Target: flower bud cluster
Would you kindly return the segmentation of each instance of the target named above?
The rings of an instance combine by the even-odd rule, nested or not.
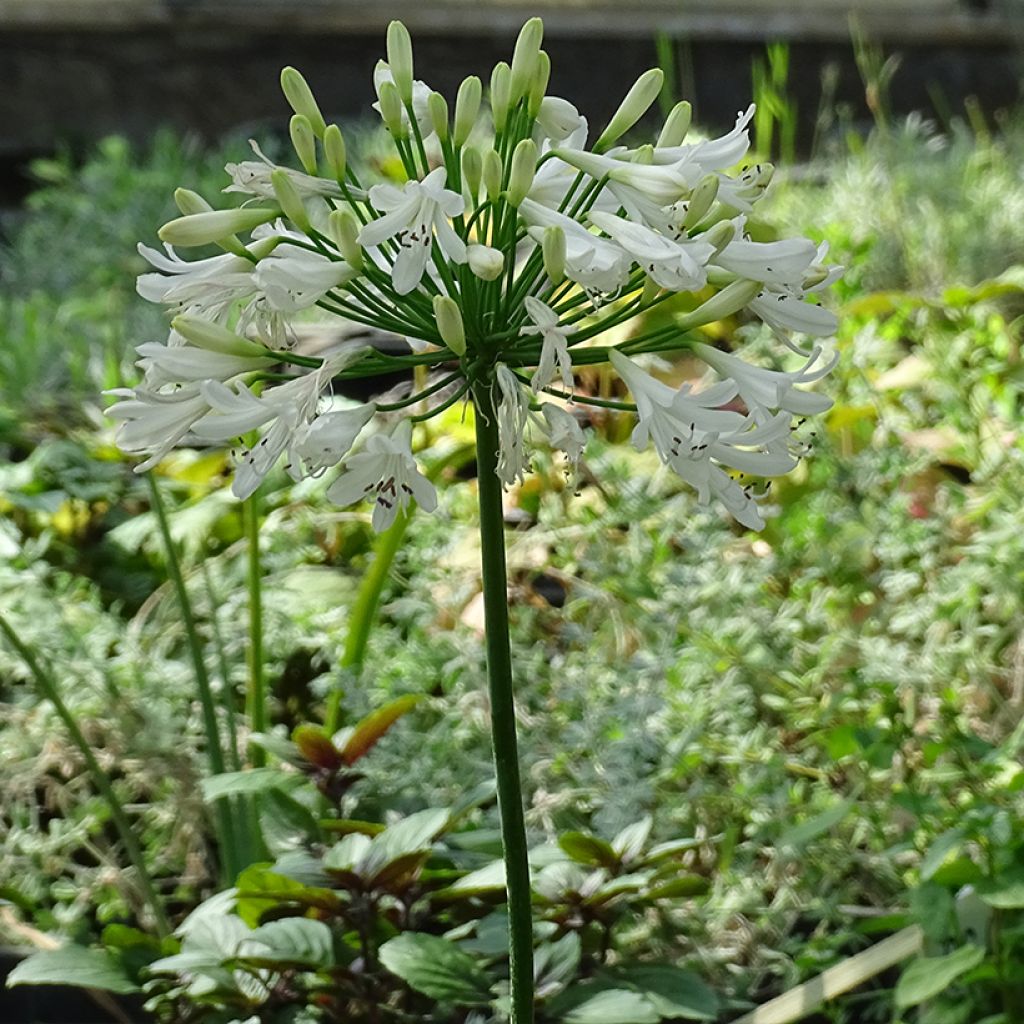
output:
[[[119,444],[151,467],[177,444],[242,444],[232,489],[244,498],[282,458],[296,479],[341,467],[327,494],[342,503],[371,500],[374,526],[382,530],[413,500],[428,510],[437,504],[433,486],[417,468],[411,446],[415,422],[485,392],[497,413],[501,448],[498,475],[509,486],[529,471],[529,444],[542,437],[576,469],[586,442],[571,403],[628,408],[639,416],[634,442],[648,446],[707,502],[714,498],[747,527],[762,527],[761,499],[743,479],[789,473],[806,448],[792,439],[792,417],[824,412],[830,400],[805,389],[833,366],[815,346],[797,371],[767,370],[699,341],[695,329],[744,313],[760,319],[792,349],[791,332],[822,338],[835,332],[835,316],[812,300],[840,274],[807,239],[753,240],[747,218],[772,179],[771,165],[743,167],[753,106],[721,138],[690,140],[691,109],[685,102],[674,106],[653,144],[628,145],[663,88],[660,70],[643,73],[590,147],[588,122],[567,99],[546,95],[551,71],[539,18],[524,25],[509,62],[494,67],[486,93],[479,77],[466,78],[450,101],[416,77],[412,41],[401,22],[388,27],[386,54],[373,73],[377,109],[402,171],[397,180],[364,180],[339,125],[328,123],[307,82],[294,67],[283,70],[280,84],[293,113],[287,127],[298,167],[275,166],[253,143],[255,159],[228,166],[228,192],[244,196],[242,206],[218,210],[188,189],[175,194],[181,215],[159,229],[166,253],[139,246],[154,270],[139,277],[139,292],[172,314],[168,340],[139,345],[142,384],[115,393]],[[313,311],[411,340],[413,355],[394,355],[349,343],[316,357],[295,350],[295,324]],[[416,365],[423,388],[386,403],[346,404],[332,397],[331,380],[389,373]],[[719,382],[673,389],[644,371],[634,357],[683,350],[704,362]],[[593,398],[575,387],[577,368],[609,361],[636,403]],[[669,317],[643,317],[682,293],[691,297]],[[176,250],[213,244],[223,253],[187,261]],[[615,328],[616,347],[589,344]]]

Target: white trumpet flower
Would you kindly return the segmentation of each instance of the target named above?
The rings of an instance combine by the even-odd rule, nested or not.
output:
[[[526,428],[529,417],[528,399],[524,387],[514,373],[503,364],[496,366],[496,382],[500,397],[497,407],[499,446],[497,474],[504,485],[509,486],[517,481],[522,482],[530,467],[530,462],[526,447]]]
[[[716,253],[714,247],[699,238],[676,240],[667,237],[645,226],[611,214],[595,212],[589,216],[592,222],[622,246],[660,287],[673,291],[699,291],[707,282],[706,262]]]
[[[468,258],[466,245],[449,223],[449,218],[459,216],[464,211],[465,201],[461,195],[446,188],[445,168],[439,167],[432,171],[421,181],[409,181],[401,188],[388,184],[377,185],[370,188],[369,196],[371,204],[385,215],[371,221],[361,229],[358,238],[360,244],[367,247],[378,246],[393,237],[398,241],[399,252],[391,271],[393,284],[397,293],[403,295],[413,291],[419,284],[426,269],[435,237],[442,252],[456,264],[465,264]]]
[[[524,301],[526,310],[533,324],[520,328],[520,335],[531,336],[540,334],[542,339],[542,349],[537,368],[531,382],[534,394],[548,386],[554,378],[557,369],[564,387],[571,389],[573,382],[571,358],[568,349],[567,337],[576,329],[572,326],[560,326],[559,317],[555,311],[534,296],[527,296]]]
[[[693,343],[693,352],[721,375],[735,382],[738,393],[757,422],[764,423],[774,418],[773,413],[783,411],[800,416],[809,416],[827,411],[834,404],[827,396],[799,389],[795,385],[813,383],[825,377],[835,367],[838,357],[837,353],[826,365],[811,369],[822,354],[819,348],[814,349],[801,369],[793,372],[775,371],[755,366],[738,357],[702,343]]]
[[[379,433],[371,436],[362,451],[350,457],[343,468],[343,472],[328,489],[327,497],[342,508],[368,498],[375,502],[372,520],[373,528],[379,532],[388,528],[413,498],[425,512],[431,512],[438,506],[435,486],[419,471],[411,450],[411,422],[404,419],[390,437]]]
[[[132,389],[112,389],[104,393],[122,399],[106,409],[106,416],[122,422],[116,433],[116,442],[123,451],[132,454],[146,454],[150,456],[134,468],[135,473],[142,473],[154,467],[188,434],[196,421],[209,412],[210,406],[197,383],[166,392],[157,391],[145,386]]]

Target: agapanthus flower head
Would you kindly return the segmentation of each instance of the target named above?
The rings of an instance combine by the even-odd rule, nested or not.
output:
[[[228,165],[228,195],[242,195],[242,206],[218,210],[188,188],[175,193],[182,216],[160,229],[167,253],[139,247],[152,269],[139,278],[138,292],[176,317],[166,342],[146,340],[138,348],[144,380],[136,389],[115,391],[119,444],[151,466],[177,444],[224,444],[236,452],[235,494],[249,496],[280,460],[295,479],[338,472],[326,493],[338,503],[373,502],[373,527],[383,529],[414,501],[428,511],[438,503],[433,485],[417,468],[413,445],[415,424],[460,401],[475,403],[480,422],[493,423],[498,477],[509,488],[531,471],[531,445],[543,442],[564,453],[570,475],[576,479],[587,439],[574,410],[589,403],[631,410],[638,415],[634,444],[653,445],[660,459],[707,502],[716,499],[746,527],[761,527],[764,489],[747,481],[788,473],[807,449],[793,438],[793,419],[826,411],[830,400],[810,390],[834,365],[819,343],[809,352],[789,339],[793,331],[820,338],[835,331],[836,317],[814,300],[840,273],[826,263],[826,249],[806,239],[752,240],[746,216],[764,195],[773,168],[746,161],[753,106],[720,138],[690,141],[690,106],[678,103],[659,132],[642,125],[663,84],[658,70],[644,73],[591,144],[587,121],[570,100],[546,94],[551,71],[539,18],[529,20],[509,59],[444,98],[416,77],[412,40],[397,21],[388,30],[386,57],[374,69],[375,105],[402,173],[395,181],[369,176],[294,67],[281,73],[297,167],[275,166],[254,142],[255,160]],[[799,368],[754,366],[728,345],[700,340],[705,324],[736,315],[758,318],[807,361]],[[315,314],[409,341],[399,350],[348,344],[322,358],[294,345],[297,324]],[[333,397],[332,380],[389,375],[415,366],[418,386],[359,405]],[[672,387],[646,371],[638,356],[686,351],[704,362],[718,382]],[[633,400],[591,396],[576,378],[580,367],[609,360]],[[188,262],[181,250],[213,242],[225,253]],[[692,296],[671,315],[645,318],[683,292]]]

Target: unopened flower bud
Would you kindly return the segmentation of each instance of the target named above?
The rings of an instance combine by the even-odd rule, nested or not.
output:
[[[433,92],[428,97],[427,106],[433,128],[440,142],[445,143],[448,138],[448,107],[444,97],[439,93]]]
[[[679,146],[683,143],[691,125],[692,108],[689,102],[681,101],[675,105],[667,118],[656,143],[657,148],[671,148]]]
[[[481,244],[472,243],[467,246],[468,264],[474,276],[486,281],[494,280],[500,276],[505,266],[504,256],[500,250]]]
[[[323,139],[325,158],[332,174],[338,182],[342,182],[345,176],[347,164],[347,158],[346,147],[340,127],[334,123],[326,127]]]
[[[651,69],[646,72],[634,83],[606,128],[593,147],[594,152],[601,153],[609,148],[641,119],[657,98],[663,86],[664,74],[660,69]]]
[[[825,267],[819,266],[814,268],[803,277],[802,286],[805,291],[810,291],[818,286],[829,277],[829,272]]]
[[[502,171],[502,163],[499,155],[494,149],[489,149],[483,154],[482,165],[482,180],[489,199],[493,202],[497,201],[501,191]]]
[[[309,121],[313,131],[317,137],[322,137],[325,129],[325,122],[318,105],[307,82],[298,70],[289,66],[282,70],[280,78],[281,87],[287,101],[295,113],[304,115]]]
[[[479,111],[481,101],[482,87],[480,79],[475,76],[470,76],[461,83],[457,95],[455,109],[453,132],[453,141],[456,146],[461,146],[465,144],[475,124]]]
[[[763,287],[759,282],[740,279],[728,285],[691,312],[676,317],[676,323],[681,329],[688,330],[721,320],[736,313],[756,297]]]
[[[316,139],[309,120],[305,115],[296,114],[290,119],[289,126],[290,136],[295,151],[304,170],[311,175],[317,175]]]
[[[331,239],[337,247],[346,261],[357,271],[362,269],[363,261],[363,251],[357,240],[360,226],[353,212],[349,209],[335,209],[328,217],[328,227]]]
[[[500,61],[493,69],[490,82],[492,116],[495,130],[499,132],[504,130],[509,110],[511,87],[511,71],[508,64]]]
[[[532,186],[535,175],[538,155],[536,145],[532,139],[523,139],[517,145],[513,153],[510,168],[508,188],[506,194],[509,204],[517,208],[528,193]]]
[[[209,212],[214,208],[200,195],[190,189],[182,188],[177,188],[174,193],[174,199],[177,206],[182,215],[188,215]]]
[[[538,16],[530,19],[523,25],[515,45],[510,74],[510,102],[515,103],[529,93],[536,70],[539,50],[543,39],[543,22]]]
[[[444,342],[455,354],[461,356],[466,352],[466,346],[463,319],[457,303],[450,297],[446,295],[436,295],[433,300],[433,307],[439,334]]]
[[[550,58],[546,52],[542,50],[538,54],[537,66],[529,93],[528,112],[531,119],[535,119],[540,111],[541,105],[545,97],[550,78],[551,64]]]
[[[308,215],[300,197],[287,173],[284,169],[278,168],[271,173],[271,183],[276,197],[285,216],[302,231],[308,232],[311,226]]]
[[[700,235],[700,239],[714,247],[716,255],[735,238],[736,228],[732,221],[724,220],[715,224]]]
[[[692,229],[707,215],[715,201],[719,187],[719,179],[714,173],[704,175],[691,194],[687,210],[683,223],[683,227],[688,230]]]
[[[265,346],[240,336],[218,324],[199,317],[184,315],[179,315],[172,320],[171,327],[190,343],[201,349],[230,355],[247,356],[269,356],[269,351]]]
[[[461,169],[464,188],[471,202],[475,204],[479,195],[483,166],[483,161],[479,151],[475,148],[470,147],[462,150],[461,157]]]
[[[637,147],[633,155],[632,162],[637,164],[648,165],[653,164],[654,156],[654,147],[650,144],[645,144]]]
[[[391,80],[385,80],[380,83],[378,93],[381,115],[388,130],[395,139],[404,139],[407,134],[406,128],[403,122],[403,110],[402,101],[397,86]]]
[[[284,240],[280,235],[271,235],[250,242],[250,244],[237,254],[245,256],[246,254],[257,262],[269,256]]]
[[[247,207],[227,210],[212,210],[184,216],[168,222],[158,231],[158,237],[169,244],[187,247],[221,242],[238,232],[249,231],[278,217],[281,212],[276,208],[261,208]]]
[[[549,226],[544,229],[542,240],[542,253],[544,269],[552,284],[559,285],[564,279],[566,255],[566,239],[564,230],[558,226]]]
[[[387,31],[387,50],[388,64],[401,100],[405,104],[411,104],[412,100],[414,71],[411,39],[408,31],[401,21],[391,21]]]

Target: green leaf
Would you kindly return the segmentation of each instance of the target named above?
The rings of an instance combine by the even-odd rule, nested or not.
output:
[[[628,863],[640,855],[649,838],[653,825],[653,820],[649,815],[639,821],[622,829],[614,838],[611,845],[614,851],[623,862]]]
[[[449,941],[436,936],[409,932],[390,940],[380,948],[379,957],[385,967],[417,991],[440,1002],[466,1006],[480,1006],[488,1004],[491,998],[490,981],[471,956]]]
[[[993,907],[1000,909],[1017,909],[1024,908],[1024,872],[1018,869],[992,878],[979,881],[975,886],[976,893],[984,902]]]
[[[553,990],[557,990],[570,982],[578,969],[581,957],[581,944],[579,935],[574,932],[569,932],[556,942],[542,945],[535,951],[534,974],[539,998],[549,996]]]
[[[643,894],[645,898],[650,900],[665,899],[677,899],[690,897],[707,893],[710,886],[709,880],[700,875],[689,873],[667,881],[651,888]]]
[[[640,992],[651,1004],[661,1017],[672,1019],[682,1018],[688,1020],[711,1021],[716,1020],[719,1012],[719,999],[715,992],[691,971],[670,965],[623,965],[615,971],[616,983],[624,983]]]
[[[233,795],[257,793],[275,789],[284,790],[291,789],[301,785],[304,780],[299,774],[281,771],[275,767],[246,769],[242,771],[222,773],[203,780],[201,784],[203,797],[207,802]]]
[[[959,849],[963,843],[963,833],[958,829],[951,829],[937,836],[922,859],[919,870],[920,876],[923,881],[930,880],[952,852]]]
[[[976,967],[983,961],[985,953],[980,946],[966,945],[945,956],[920,958],[912,962],[902,973],[897,983],[894,995],[895,1005],[901,1009],[917,1005],[946,990],[957,978]]]
[[[586,998],[561,1015],[559,1019],[568,1024],[656,1024],[660,1019],[659,1014],[645,997],[634,991],[623,989],[605,989]],[[571,990],[565,994],[574,997],[586,991],[585,989]]]
[[[372,841],[370,837],[358,832],[351,832],[345,836],[331,847],[324,856],[323,863],[324,868],[333,871],[346,871],[358,874],[362,862],[370,848]]]
[[[778,842],[779,847],[788,847],[799,848],[822,834],[831,830],[836,826],[847,816],[854,806],[854,801],[848,799],[837,802],[824,811],[787,830],[780,838]]]
[[[590,834],[577,831],[570,831],[558,837],[558,845],[568,856],[577,862],[593,866],[600,866],[613,868],[619,865],[619,856],[608,842]]]
[[[259,796],[257,802],[260,829],[265,844],[271,855],[280,856],[287,852],[303,848],[320,839],[320,831],[317,820],[303,804],[280,789],[272,789]]]
[[[352,764],[367,753],[387,732],[397,720],[408,712],[424,699],[424,695],[415,694],[400,697],[364,717],[350,732],[341,750],[341,754],[347,764]]]
[[[271,959],[275,961],[314,967],[329,967],[334,961],[332,933],[328,925],[321,921],[305,918],[294,917],[275,920],[259,927],[251,934],[250,939],[266,944],[273,952],[273,956],[260,955],[259,959]]]
[[[16,966],[7,977],[8,987],[26,984],[60,985],[93,988],[124,994],[140,991],[139,987],[128,978],[114,958],[105,951],[68,944],[60,949],[41,951],[33,954]]]
[[[419,854],[431,851],[435,837],[447,826],[449,812],[445,809],[428,809],[409,816],[386,829],[372,839],[359,867],[359,873],[370,880],[393,862],[413,854]]]
[[[504,893],[506,885],[504,861],[498,860],[460,878],[449,886],[434,893],[432,898],[441,900],[458,899],[497,892]]]
[[[272,869],[259,865],[250,866],[240,874],[237,881],[237,915],[247,926],[254,927],[260,924],[264,916],[288,908],[318,907],[336,912],[341,903],[340,896],[319,884],[329,882],[329,876],[320,872],[318,863],[304,854],[288,854]],[[297,860],[310,862],[309,870],[297,869],[297,875],[289,874],[289,863]]]

